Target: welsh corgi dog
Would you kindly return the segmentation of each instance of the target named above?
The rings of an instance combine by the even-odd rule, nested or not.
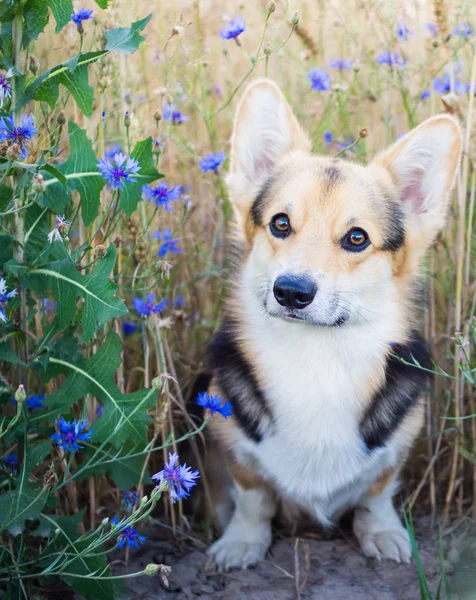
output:
[[[393,504],[399,472],[424,421],[423,395],[432,363],[424,341],[418,332],[420,267],[426,250],[445,224],[451,192],[458,171],[462,145],[461,129],[453,117],[442,114],[428,119],[365,166],[341,159],[311,155],[311,144],[279,88],[270,80],[257,80],[246,89],[238,107],[232,136],[228,185],[239,232],[234,243],[237,250],[223,322],[208,350],[212,377],[208,391],[233,404],[233,415],[226,419],[217,414],[210,418],[215,509],[224,533],[208,550],[220,569],[245,568],[264,558],[272,540],[271,522],[281,502],[305,512],[327,527],[345,511],[354,509],[353,530],[365,556],[410,562],[411,543]]]

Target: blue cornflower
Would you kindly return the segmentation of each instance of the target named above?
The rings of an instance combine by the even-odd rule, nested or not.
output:
[[[14,144],[18,144],[21,149],[20,158],[25,159],[28,154],[28,151],[26,147],[28,143],[36,134],[38,129],[35,125],[35,118],[33,114],[28,115],[22,114],[21,125],[17,127],[14,122],[13,116],[5,117],[0,117],[0,141],[8,141]]]
[[[148,293],[145,300],[136,296],[133,301],[134,307],[138,314],[142,315],[159,314],[168,306],[168,299],[166,298],[159,302],[157,302],[155,294]]]
[[[0,322],[6,323],[8,320],[5,313],[5,305],[10,298],[16,297],[18,293],[16,289],[14,289],[7,293],[7,289],[6,280],[0,276]]]
[[[18,461],[18,457],[17,454],[13,453],[4,457],[3,460],[4,466],[12,470],[12,474],[16,474],[17,470]]]
[[[402,43],[408,40],[410,35],[413,35],[414,32],[409,29],[407,24],[405,20],[404,19],[400,19],[395,30],[395,34],[397,39],[400,43]]]
[[[184,250],[178,246],[180,239],[173,239],[173,235],[171,229],[167,229],[162,233],[157,230],[154,234],[155,238],[162,241],[161,245],[158,252],[158,256],[162,258],[168,253],[180,253]]]
[[[325,133],[324,131],[323,137],[325,145],[328,146],[332,143],[334,138],[332,132],[330,131],[326,131]]]
[[[433,88],[435,91],[441,94],[448,94],[451,90],[451,80],[449,72],[445,72],[442,77],[435,78],[432,82]],[[457,94],[466,93],[467,89],[467,86],[455,78],[454,81],[454,92]]]
[[[102,415],[104,411],[104,408],[102,404],[98,403],[96,407],[95,415],[96,419],[100,418]]]
[[[137,549],[139,548],[139,544],[143,544],[147,538],[144,536],[140,536],[136,530],[131,526],[127,526],[121,525],[116,516],[112,520],[112,524],[118,526],[120,532],[118,545],[120,549],[125,546],[129,548],[133,547]]]
[[[222,39],[227,40],[231,39],[235,39],[245,31],[246,31],[246,24],[243,17],[240,15],[234,19],[230,20],[226,26],[220,30],[219,34]]]
[[[142,192],[148,202],[153,201],[155,202],[157,206],[164,206],[166,211],[172,211],[174,210],[170,204],[172,202],[178,200],[185,191],[183,187],[175,185],[169,189],[166,182],[162,180],[155,188],[148,185],[143,185]]]
[[[123,324],[123,332],[125,336],[127,336],[131,335],[139,330],[139,326],[137,324],[130,322],[125,321]]]
[[[199,472],[193,470],[185,464],[181,466],[178,461],[178,454],[174,453],[169,453],[169,460],[165,465],[163,470],[152,476],[152,479],[156,481],[159,485],[162,483],[168,485],[171,500],[174,502],[178,499],[184,499],[189,496],[190,489],[196,484],[196,480],[199,476]]]
[[[210,411],[211,414],[220,413],[225,419],[233,414],[233,408],[230,402],[224,402],[220,396],[216,395],[211,395],[206,392],[203,392],[198,395],[196,400],[197,404],[205,409]]]
[[[427,99],[431,96],[431,92],[430,89],[427,88],[423,90],[420,96],[420,100],[423,101]]]
[[[48,314],[56,311],[57,305],[57,303],[47,298],[46,298],[42,300],[43,309],[45,314]]]
[[[5,98],[11,98],[11,94],[12,88],[11,84],[8,80],[13,77],[13,70],[9,69],[6,73],[4,72],[0,73],[0,108],[3,108]]]
[[[140,170],[140,167],[137,161],[122,153],[116,153],[111,160],[109,160],[102,156],[97,164],[103,178],[107,180],[109,188],[118,189],[122,189],[128,183],[137,181],[137,175]]]
[[[105,157],[109,159],[115,158],[114,157],[114,155],[117,154],[123,153],[123,149],[121,145],[118,143],[113,143],[106,146],[105,153]]]
[[[42,394],[42,395],[35,396],[37,395],[30,396],[30,397],[26,399],[26,404],[29,412],[34,412],[32,411],[38,408],[44,408],[43,402],[45,398],[45,394]]]
[[[176,108],[174,103],[164,103],[163,108],[162,115],[165,120],[171,120],[173,125],[178,125],[190,120],[190,117],[185,115],[178,110]]]
[[[91,440],[92,430],[87,432],[83,431],[91,424],[86,420],[74,420],[71,422],[65,421],[63,417],[59,417],[55,422],[59,429],[59,433],[53,433],[52,438],[57,445],[65,451],[72,452],[77,452],[81,447],[78,442]]]
[[[439,30],[437,25],[431,22],[429,22],[425,24],[426,31],[427,30],[430,37],[438,37],[439,33]]]
[[[93,15],[93,10],[92,10],[81,8],[77,12],[72,14],[71,16],[71,20],[79,27],[82,23],[82,21],[89,20]]]
[[[139,494],[135,491],[125,490],[123,493],[123,499],[127,509],[131,512],[133,509],[139,498]]]
[[[328,63],[329,67],[330,67],[334,69],[344,70],[348,70],[352,68],[354,63],[353,59],[348,59],[338,58],[333,60]]]
[[[388,51],[378,55],[376,58],[377,63],[380,65],[387,65],[391,66],[404,67],[407,61],[403,59],[401,55],[397,53],[393,53]]]
[[[216,153],[210,153],[200,160],[198,163],[204,174],[210,171],[214,171],[217,175],[218,171],[218,168],[222,165],[225,160],[226,156],[222,150]]]
[[[463,22],[461,23],[460,23],[455,27],[453,31],[454,35],[456,35],[465,39],[467,39],[471,36],[472,36],[474,32],[473,28],[468,24],[470,23]]]
[[[320,91],[329,91],[331,84],[331,77],[326,70],[314,68],[308,73],[308,77],[311,83],[312,90]]]
[[[50,232],[47,237],[49,242],[52,243],[58,241],[62,243],[67,236],[69,232],[69,228],[71,227],[71,222],[68,220],[66,220],[64,215],[61,216],[55,215],[55,227]]]
[[[181,309],[186,308],[187,304],[186,300],[185,299],[182,295],[178,295],[174,301],[173,305],[175,309]]]

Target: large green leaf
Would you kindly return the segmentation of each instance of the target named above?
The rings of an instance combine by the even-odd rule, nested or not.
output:
[[[30,422],[42,420],[46,417],[69,411],[69,407],[89,393],[99,399],[104,408],[102,415],[94,423],[93,441],[104,441],[115,431],[111,442],[118,448],[127,443],[145,443],[146,433],[150,418],[145,410],[154,406],[156,391],[144,389],[130,394],[121,394],[114,381],[116,371],[121,361],[122,344],[116,333],[110,333],[100,348],[91,358],[73,363],[51,356],[50,364],[61,367],[66,378],[60,389],[46,398],[45,405],[49,408],[41,414],[30,418]]]
[[[106,49],[110,51],[117,51],[130,54],[135,52],[141,43],[145,38],[138,32],[143,30],[151,19],[152,14],[150,14],[143,19],[133,23],[130,28],[117,28],[105,32],[107,43]]]
[[[57,33],[70,21],[71,15],[73,12],[73,5],[72,0],[46,0],[46,4],[50,7],[56,22],[56,27],[55,32]]]
[[[163,177],[157,170],[154,164],[152,150],[152,138],[150,137],[145,140],[138,142],[132,152],[131,157],[136,159],[140,166],[140,170],[137,182],[128,184],[120,193],[120,206],[129,217],[136,209],[142,194],[142,186]]]
[[[48,23],[49,19],[48,3],[43,0],[27,0],[23,8],[23,33],[22,44],[25,49],[32,41],[36,40],[43,31]]]
[[[53,262],[43,267],[34,268],[29,270],[21,265],[9,265],[11,271],[19,273],[23,287],[31,286],[39,297],[51,291],[58,301],[58,309],[56,317],[60,328],[65,328],[76,319],[77,307],[77,297],[85,299],[82,311],[82,341],[86,342],[92,337],[96,330],[112,318],[120,316],[128,312],[122,300],[115,295],[116,287],[109,277],[116,260],[116,251],[114,245],[110,244],[104,257],[98,261],[95,268],[88,274],[82,275],[68,258]]]
[[[70,121],[68,127],[70,143],[70,153],[68,158],[62,165],[57,165],[57,169],[66,179],[66,189],[54,175],[45,175],[45,191],[38,200],[40,206],[49,208],[57,213],[62,213],[69,201],[71,192],[76,189],[79,193],[81,200],[81,212],[84,224],[88,226],[96,217],[100,203],[100,193],[106,182],[99,173],[97,167],[97,159],[91,143],[84,130],[80,129],[74,122]]]

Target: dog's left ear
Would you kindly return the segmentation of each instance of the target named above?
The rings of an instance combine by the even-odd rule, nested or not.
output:
[[[410,222],[415,234],[421,237],[422,242],[429,244],[446,222],[450,193],[455,181],[462,150],[462,135],[458,120],[448,115],[438,115],[427,120],[374,159],[374,163],[387,170],[396,186],[404,209],[410,217]]]

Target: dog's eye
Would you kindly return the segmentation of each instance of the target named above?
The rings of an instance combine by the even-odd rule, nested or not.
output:
[[[358,252],[362,251],[370,245],[370,241],[368,235],[366,231],[360,228],[353,228],[348,231],[342,239],[341,242],[343,249],[353,252]]]
[[[284,238],[291,234],[291,226],[289,218],[285,213],[281,213],[274,216],[271,221],[269,226],[271,232],[275,237]]]

